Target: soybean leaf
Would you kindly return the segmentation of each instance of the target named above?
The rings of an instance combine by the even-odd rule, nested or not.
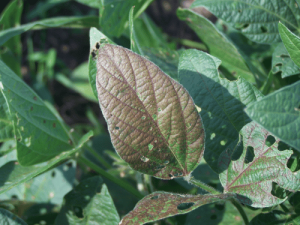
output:
[[[94,94],[89,81],[89,66],[88,62],[84,62],[76,68],[73,71],[69,78],[65,76],[66,75],[60,73],[55,75],[55,79],[67,87],[79,93],[84,97],[91,101],[97,101]]]
[[[22,52],[21,39],[20,35],[12,38],[3,45],[1,52],[0,57],[4,62],[7,65],[17,74],[20,76],[21,74],[21,54]],[[16,27],[20,25],[22,11],[23,9],[23,1],[21,0],[13,0],[15,1],[11,1],[1,14],[0,25],[0,31],[14,27]]]
[[[220,203],[218,202],[211,204],[202,206],[188,214],[186,221],[184,225],[193,225],[197,224],[214,225],[218,224],[219,225],[243,225],[245,224],[242,218],[239,214],[238,210],[234,207],[232,203],[226,200],[225,204]],[[246,213],[248,218],[250,219],[257,215],[260,211],[261,210],[257,210],[255,211],[250,209],[246,207],[242,207]]]
[[[99,9],[100,5],[100,0],[76,0],[76,1],[81,3],[90,7]]]
[[[15,215],[8,211],[2,208],[0,208],[0,220],[3,225],[27,225],[27,223],[26,223],[21,219]]]
[[[0,167],[1,167],[8,162],[12,161],[16,161],[17,159],[16,146],[16,142],[13,138],[13,140],[10,140],[3,143],[2,144],[0,148]]]
[[[98,98],[96,84],[96,75],[97,73],[96,60],[93,59],[93,52],[96,48],[96,43],[100,42],[100,40],[104,40],[108,43],[113,44],[115,43],[112,41],[101,32],[97,29],[94,27],[92,28],[91,28],[89,33],[90,37],[90,51],[91,53],[89,57],[89,81],[92,88],[92,90],[97,100]]]
[[[253,218],[250,222],[250,225],[271,225],[282,224],[286,224],[293,225],[293,223],[290,223],[290,220],[287,224],[288,217],[290,217],[290,216],[281,211],[277,210],[274,210],[274,211],[267,213],[262,213]],[[295,225],[298,224],[297,222]]]
[[[69,162],[63,164],[40,175],[31,180],[26,182],[11,189],[0,195],[0,200],[10,200],[12,196],[16,197],[19,201],[33,201],[37,203],[44,203],[61,204],[64,196],[67,193],[72,189],[75,179],[75,162]]]
[[[298,15],[300,14],[299,6],[295,0],[280,1],[282,0],[270,1],[234,0],[196,0],[191,7],[205,6],[205,7],[218,17],[234,26],[235,28],[240,30],[243,34],[251,40],[256,42],[272,44],[273,43],[280,42],[280,38],[277,25],[280,20],[282,22],[294,31],[300,28]]]
[[[187,89],[194,100],[196,105],[201,108],[200,114],[202,118],[206,132],[205,143],[206,150],[204,154],[205,159],[215,172],[219,173],[218,159],[221,152],[228,148],[233,149],[238,142],[240,129],[246,124],[251,121],[243,110],[249,104],[261,98],[262,94],[253,86],[248,82],[242,78],[235,81],[230,81],[219,76],[218,68],[221,63],[220,60],[203,52],[195,50],[186,50],[181,54],[179,62],[179,79],[181,84]]]
[[[47,19],[42,20],[26,24],[13,28],[8,29],[1,31],[0,32],[0,46],[1,46],[7,41],[11,38],[17,35],[19,35],[29,30],[37,30],[50,28],[54,27],[63,28],[87,28],[91,27],[98,26],[98,17],[96,16],[85,16],[83,17],[77,16],[73,17],[59,17]]]
[[[179,84],[161,71],[156,65],[142,57],[124,48],[118,46],[107,44],[102,44],[97,54],[97,75],[96,82],[100,106],[104,116],[107,121],[113,145],[121,157],[135,170],[164,179],[171,179],[175,177],[186,176],[190,174],[197,166],[203,154],[204,148],[204,131],[202,127],[201,119],[197,112],[193,101],[186,90]]]
[[[115,36],[119,37],[121,35],[128,24],[127,24],[129,12],[132,6],[135,6],[135,11],[134,16],[135,18],[139,16],[150,4],[153,0],[139,1],[141,0],[129,0],[125,1],[113,0],[101,0],[100,3],[101,3],[100,10],[100,23],[101,29],[106,35],[110,37]]]
[[[300,152],[300,81],[299,81],[291,85],[283,88],[265,97],[259,101],[251,105],[245,110],[249,117],[261,125],[270,132],[279,138],[286,143],[292,146]]]
[[[222,60],[222,65],[234,76],[238,77],[242,77],[251,83],[255,83],[255,79],[254,75],[250,71],[246,63],[241,55],[238,51],[234,44],[229,41],[214,25],[214,24],[204,17],[188,9],[183,9],[179,8],[177,11],[177,15],[179,19],[185,21],[196,33],[203,42],[208,46],[209,54],[214,56],[221,60]]]
[[[300,73],[300,68],[294,63],[290,57],[290,56],[283,43],[280,43],[275,49],[273,53],[272,60],[272,71],[274,74],[280,71],[282,72],[281,74],[282,78],[284,78],[290,76],[295,75]]]
[[[120,225],[136,225],[143,224],[176,215],[183,214],[187,213],[203,205],[204,205],[232,198],[235,195],[228,193],[229,194],[209,195],[186,195],[176,194],[164,192],[155,192],[141,199],[132,211],[128,214],[121,220]]]
[[[111,197],[105,184],[103,184],[103,180],[99,177],[92,177],[82,181],[75,189],[68,193],[65,197],[65,202],[55,222],[56,225],[64,224],[77,225],[86,225],[90,224],[107,225],[114,225],[119,223],[120,219]]]
[[[86,143],[93,134],[93,132],[91,131],[81,137],[76,147],[70,151],[62,153],[53,159],[45,163],[39,165],[24,167],[13,161],[10,161],[0,168],[0,194],[1,194],[14,187],[29,180],[50,169],[56,165],[60,162],[68,159],[72,155],[80,150],[82,146]]]
[[[279,186],[292,192],[297,191],[300,187],[300,172],[292,172],[287,166],[287,161],[293,153],[291,150],[279,151],[278,146],[279,139],[275,138],[267,131],[255,122],[252,122],[243,127],[240,133],[242,136],[242,144],[241,148],[243,152],[236,161],[232,156],[232,150],[227,150],[222,153],[219,160],[219,166],[224,170],[220,175],[220,180],[224,188],[224,192],[230,192],[237,193],[239,201],[247,205],[255,207],[270,207],[281,203],[286,200],[286,198],[282,199],[271,194],[272,186],[272,182],[277,183]],[[239,151],[239,147],[238,145],[234,151]]]
[[[13,126],[8,109],[5,99],[2,93],[0,93],[0,142],[2,142],[15,139],[14,138],[14,135]]]
[[[285,47],[289,54],[291,58],[298,67],[300,67],[300,38],[293,33],[283,24],[279,22],[278,26],[281,38],[283,42]]]
[[[36,93],[23,81],[15,74],[0,60],[0,80],[2,84],[1,91],[4,97],[10,113],[11,119],[13,122],[14,130],[18,139],[17,144],[18,160],[21,165],[28,166],[47,161],[64,151],[71,150],[74,146],[72,138],[70,134],[66,129],[63,123],[56,115],[52,113]],[[43,147],[45,143],[49,143],[46,149]]]

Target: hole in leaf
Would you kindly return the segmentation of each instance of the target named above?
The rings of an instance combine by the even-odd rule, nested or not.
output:
[[[261,29],[262,33],[267,33],[268,31],[266,27],[263,26],[259,29]]]
[[[147,118],[144,116],[143,115],[141,119],[144,120]]]
[[[164,163],[164,164],[168,164],[169,162],[167,159]]]
[[[177,207],[178,210],[184,210],[188,209],[194,205],[196,203],[189,202],[191,203],[180,203]]]
[[[149,160],[147,157],[143,156],[141,157],[141,161],[146,162],[150,161]]]
[[[18,199],[17,195],[12,195],[11,198],[13,200],[18,200]]]
[[[275,142],[276,141],[274,137],[270,135],[269,136],[268,135],[265,143],[268,147],[272,146]]]
[[[240,9],[238,9],[238,12],[241,13],[243,11]]]
[[[212,220],[216,220],[217,219],[217,215],[215,214],[214,214],[209,218]]]
[[[151,196],[151,200],[154,200],[159,198],[159,196],[157,195],[152,197]]]
[[[158,170],[162,169],[166,167],[165,165],[160,165],[158,166],[154,169]]]
[[[84,218],[83,211],[81,207],[75,206],[74,205],[73,210],[75,215],[79,218]]]
[[[91,52],[92,58],[95,58],[96,57],[96,53],[93,51]]]
[[[281,199],[284,199],[287,195],[287,191],[279,186],[277,183],[273,182],[272,183],[272,189],[271,193],[272,195],[277,197]]]
[[[121,129],[120,128],[116,126],[115,129],[117,130]]]
[[[95,47],[97,48],[95,49],[99,49],[100,47],[100,46],[99,42],[97,42]]]
[[[278,63],[274,65],[276,66],[274,67],[282,67],[282,63]]]
[[[153,149],[153,145],[152,144],[148,144],[148,149],[151,151]]]
[[[51,177],[55,177],[56,173],[54,170],[51,174]]]
[[[171,178],[175,176],[171,175],[173,174],[169,174],[169,178],[170,176]]]
[[[221,211],[224,210],[225,207],[224,204],[215,204],[215,208]]]
[[[299,153],[295,153],[295,151],[293,155],[292,153],[292,155],[289,159],[287,163],[287,167],[290,168],[291,171],[294,172],[298,171],[300,168],[300,157]]]
[[[290,58],[290,56],[285,54],[281,54],[280,57],[284,59],[286,58]],[[282,64],[281,63],[281,65],[282,65]]]
[[[278,146],[278,150],[281,151],[290,149],[290,147],[285,143],[281,141],[279,141]]]
[[[252,146],[248,146],[246,151],[246,155],[244,161],[246,164],[247,164],[253,161],[254,157],[255,157],[254,148]]]

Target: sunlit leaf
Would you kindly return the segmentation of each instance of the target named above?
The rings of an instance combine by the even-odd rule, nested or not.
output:
[[[261,125],[267,130],[279,138],[286,143],[300,151],[300,81],[299,81],[291,85],[278,90],[258,101],[252,104],[245,110],[249,117]]]
[[[107,44],[103,44],[100,48],[97,54],[97,78],[96,82],[99,102],[103,113],[107,121],[113,145],[119,154],[132,168],[141,172],[165,179],[171,179],[176,177],[189,175],[197,166],[202,156],[204,149],[204,131],[202,127],[201,119],[198,114],[192,99],[187,92],[182,86],[165,74],[154,64],[142,57],[124,48],[118,46]]]
[[[72,225],[87,225],[91,224],[100,225],[115,225],[119,223],[120,219],[108,190],[101,177],[92,177],[82,181],[82,182],[76,187],[64,197],[65,201],[60,213],[56,219],[55,225],[67,224]]]
[[[203,205],[204,205],[232,198],[234,194],[207,195],[186,195],[176,194],[164,192],[154,192],[144,198],[138,202],[134,209],[121,220],[120,225],[136,225],[143,224],[176,215],[183,214],[187,213]]]
[[[233,25],[237,29],[241,30],[242,33],[251,40],[256,42],[273,44],[272,43],[280,42],[280,38],[277,25],[279,21],[285,24],[294,30],[299,30],[299,26],[300,20],[298,16],[300,12],[299,6],[295,0],[274,0],[270,1],[238,0],[197,0],[193,2],[192,7],[204,6],[205,7],[219,18]]]
[[[244,79],[241,78],[236,81],[230,81],[219,76],[218,69],[221,63],[220,60],[204,52],[193,50],[187,50],[181,54],[179,64],[179,79],[181,84],[187,89],[199,108],[206,132],[205,141],[205,149],[204,157],[206,161],[212,168],[215,172],[219,173],[220,169],[218,165],[218,160],[221,152],[228,148],[233,149],[237,143],[239,138],[239,132],[242,127],[252,120],[244,112],[244,108],[249,104],[261,98],[262,94],[252,85]]]
[[[238,194],[238,199],[243,203],[255,207],[268,207],[282,203],[287,198],[281,199],[271,194],[272,188],[272,182],[277,183],[279,186],[292,192],[297,191],[300,187],[300,172],[292,172],[287,166],[287,162],[294,151],[289,150],[279,151],[278,146],[279,139],[275,138],[267,131],[255,122],[252,122],[243,127],[240,133],[242,136],[242,143],[240,143],[233,152],[232,149],[228,149],[221,154],[219,162],[219,166],[225,171],[220,174],[221,182],[224,188],[224,192],[232,192]],[[235,158],[239,151],[243,152],[237,160]]]

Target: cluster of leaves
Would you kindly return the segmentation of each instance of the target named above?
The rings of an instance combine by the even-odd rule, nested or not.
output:
[[[272,224],[300,224],[299,204],[300,176],[299,170],[300,146],[300,36],[300,2],[296,0],[258,1],[246,0],[195,0],[189,9],[177,8],[177,17],[188,25],[198,36],[205,45],[191,41],[175,40],[183,46],[180,50],[175,47],[177,43],[161,31],[144,11],[154,1],[82,0],[76,1],[99,11],[99,16],[81,16],[49,18],[20,25],[23,4],[22,0],[12,0],[1,14],[0,25],[0,101],[0,140],[2,144],[0,150],[0,220],[12,224],[140,224],[157,221],[161,224]],[[29,85],[21,79],[21,64],[22,50],[20,34],[38,29],[47,29],[52,27],[84,29],[90,28],[90,59],[67,75],[55,70],[56,50],[52,49],[46,53],[33,51],[32,41],[28,41],[28,59],[33,68],[38,64],[38,70],[32,70],[34,85]],[[106,120],[110,139],[91,109],[86,114],[92,125],[69,127],[57,112],[46,84],[47,79],[54,79],[92,102],[99,102],[102,113]],[[38,6],[28,17],[34,17],[34,14],[69,1],[50,1]],[[219,19],[215,24],[193,10],[200,6],[206,8]],[[160,188],[157,178],[165,180],[181,190]],[[130,205],[133,198],[140,200],[133,209],[124,209],[124,204]],[[131,195],[124,194],[118,199],[113,196],[125,190]],[[102,176],[91,176],[90,168]],[[119,155],[112,151],[111,142]],[[120,189],[115,191],[109,185]],[[76,171],[84,174],[79,177]],[[171,216],[186,214],[180,217]]]

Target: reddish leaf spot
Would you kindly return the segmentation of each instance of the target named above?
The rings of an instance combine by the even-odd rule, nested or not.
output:
[[[35,100],[37,100],[37,97],[35,96],[32,98]]]
[[[31,105],[30,111],[33,111],[33,107]]]
[[[56,123],[53,123],[53,128],[57,127],[56,126]]]
[[[68,142],[71,146],[73,142],[72,141],[72,140],[69,139]]]
[[[46,123],[46,120],[43,120],[43,123]]]

